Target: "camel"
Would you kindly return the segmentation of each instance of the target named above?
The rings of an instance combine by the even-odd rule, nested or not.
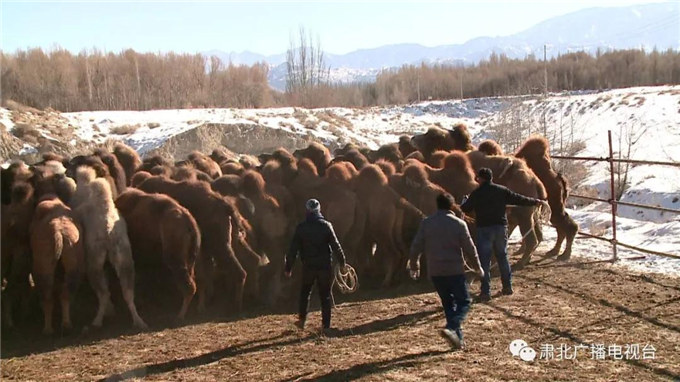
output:
[[[123,193],[116,199],[115,204],[128,226],[128,232],[133,255],[136,265],[147,264],[153,270],[153,274],[147,272],[146,277],[158,277],[157,272],[159,263],[164,264],[170,272],[179,290],[183,296],[182,304],[176,319],[180,321],[184,319],[191,301],[196,291],[194,272],[194,266],[200,250],[200,232],[197,224],[190,212],[170,197],[160,194],[147,194],[131,187]]]
[[[119,279],[123,297],[132,316],[134,326],[143,329],[148,327],[138,314],[134,300],[134,287],[135,275],[134,264],[125,220],[121,218],[114,204],[111,187],[105,179],[95,177],[95,170],[87,166],[79,166],[76,171],[77,190],[71,201],[73,211],[81,225],[85,228],[84,239],[86,269],[89,281],[98,298],[99,304],[97,313],[92,323],[94,327],[101,328],[105,312],[112,307],[107,279],[104,266],[107,259],[113,267]]]
[[[213,179],[215,179],[222,175],[222,172],[219,164],[214,161],[211,157],[197,151],[193,151],[188,155],[187,161],[191,163],[196,169],[201,171],[209,175]]]
[[[72,178],[76,178],[76,170],[81,166],[87,166],[95,170],[96,176],[103,178],[109,183],[114,200],[118,193],[118,189],[116,181],[112,176],[107,165],[103,162],[101,158],[95,155],[79,155],[71,159],[67,168],[66,175]]]
[[[489,156],[498,155],[504,155],[503,150],[499,144],[493,140],[488,139],[481,142],[478,147],[478,150],[484,153]]]
[[[30,228],[30,245],[33,256],[32,276],[41,298],[44,317],[43,333],[48,335],[53,333],[52,320],[55,286],[55,274],[59,265],[63,271],[63,278],[59,289],[60,295],[63,330],[70,330],[72,326],[70,315],[70,298],[75,296],[82,277],[84,265],[83,231],[70,208],[53,194],[42,198],[36,206]]]
[[[461,203],[464,196],[472,192],[478,185],[476,181],[472,166],[467,156],[461,152],[457,151],[449,154],[444,158],[442,169],[434,169],[426,165],[422,165],[425,169],[431,182],[440,186],[447,192],[451,194],[456,199],[457,203]]]
[[[368,152],[367,159],[372,163],[376,163],[381,160],[391,163],[394,167],[397,172],[401,172],[403,166],[404,158],[399,149],[399,143],[394,143],[392,144],[386,144],[379,147],[378,150],[372,150]]]
[[[102,149],[98,149],[94,151],[94,155],[98,156],[107,167],[111,176],[114,180],[116,187],[116,193],[119,194],[125,191],[128,183],[126,173],[124,169],[118,160],[116,156]]]
[[[327,168],[331,161],[331,156],[329,150],[324,146],[315,142],[313,142],[308,145],[308,148],[296,150],[293,154],[295,158],[299,160],[303,158],[307,158],[313,162],[320,176],[324,176],[326,168]]]
[[[546,199],[546,190],[538,178],[522,159],[508,156],[488,156],[479,150],[467,153],[475,172],[484,167],[492,169],[494,182],[507,187],[513,191],[526,196],[541,199]],[[535,207],[516,207],[512,207],[510,219],[518,224],[523,237],[523,257],[512,267],[520,268],[528,264],[534,251],[538,244],[538,236],[542,237],[540,230],[540,225],[535,223]]]
[[[367,165],[359,173],[354,182],[355,189],[362,209],[366,214],[366,220],[364,234],[369,244],[376,243],[376,259],[382,259],[386,262],[385,276],[382,283],[383,287],[391,285],[397,270],[402,269],[408,254],[407,243],[415,236],[418,226],[424,215],[388,185],[388,179],[379,167],[375,165]]]
[[[130,186],[132,177],[140,166],[141,166],[142,162],[139,156],[135,150],[128,146],[122,143],[116,143],[114,147],[113,155],[115,155],[118,161],[123,168],[125,173],[127,182],[127,186]]]
[[[471,142],[471,138],[467,126],[462,123],[457,123],[450,131],[435,127],[428,129],[425,133],[415,135],[411,140],[412,145],[418,149],[423,155],[426,161],[437,150],[451,151],[454,150],[467,152],[475,149]]]
[[[1,253],[2,265],[2,279],[7,282],[3,295],[2,305],[4,312],[3,324],[10,328],[14,326],[13,308],[17,303],[26,301],[30,291],[29,276],[31,269],[30,226],[35,207],[34,190],[30,183],[23,180],[24,174],[19,174],[15,172],[28,170],[16,167],[12,169],[3,170],[3,188],[9,188],[9,192],[4,191],[2,196],[8,204],[2,203],[2,249]]]
[[[269,260],[253,251],[247,242],[241,225],[241,217],[236,207],[226,198],[210,189],[210,185],[204,182],[195,182],[189,181],[179,182],[156,176],[147,179],[139,185],[139,189],[149,193],[160,193],[170,196],[191,213],[197,222],[201,235],[201,254],[196,265],[196,279],[199,298],[199,310],[205,310],[206,295],[211,285],[213,272],[212,265],[214,261],[217,265],[230,279],[234,286],[234,304],[237,311],[241,311],[243,302],[243,294],[247,274],[238,260],[234,251],[235,244],[247,249],[248,254],[256,259],[260,265],[265,265]]]
[[[370,163],[366,156],[356,149],[350,149],[341,154],[336,154],[335,158],[330,163],[336,163],[344,161],[352,164],[356,168],[354,169],[360,170],[364,167]]]
[[[554,171],[551,165],[548,141],[542,137],[532,137],[525,142],[515,154],[516,157],[524,159],[526,163],[533,171],[545,187],[547,194],[548,202],[551,209],[550,221],[556,228],[558,235],[555,246],[548,252],[548,256],[554,256],[558,254],[561,248],[562,243],[566,238],[566,246],[564,252],[557,258],[560,260],[567,260],[570,258],[573,241],[579,229],[578,225],[569,215],[565,209],[565,205],[568,194],[568,185],[566,180],[563,175]]]

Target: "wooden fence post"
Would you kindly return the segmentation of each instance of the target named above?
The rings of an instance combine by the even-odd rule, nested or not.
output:
[[[615,190],[614,175],[614,161],[612,143],[612,137],[611,130],[608,130],[609,157],[610,169],[610,199],[612,218],[612,241],[613,257],[611,261],[614,262],[618,260],[617,249],[617,228],[616,223],[617,207],[617,203]]]

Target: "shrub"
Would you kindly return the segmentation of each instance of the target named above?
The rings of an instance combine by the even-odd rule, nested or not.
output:
[[[25,139],[27,136],[31,136],[35,138],[42,136],[42,135],[33,125],[20,123],[22,124],[16,124],[12,131],[13,135],[19,138]]]
[[[112,134],[121,135],[128,135],[134,133],[139,127],[139,125],[131,125],[127,124],[125,125],[117,126],[110,129],[110,133]]]

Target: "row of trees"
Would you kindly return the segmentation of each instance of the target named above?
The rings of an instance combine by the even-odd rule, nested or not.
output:
[[[0,57],[2,96],[3,102],[8,99],[41,109],[49,107],[63,111],[98,110],[142,110],[156,108],[182,108],[200,106],[220,106],[256,108],[270,105],[272,95],[267,82],[268,67],[265,63],[249,66],[239,66],[225,64],[215,57],[207,58],[199,54],[168,54],[138,53],[129,49],[118,54],[95,51],[74,55],[65,50],[59,49],[46,53],[39,48],[12,54],[1,53]]]
[[[680,83],[680,51],[646,52],[639,50],[622,50],[591,55],[581,52],[562,55],[545,62],[530,56],[524,59],[510,59],[502,55],[492,54],[489,59],[472,66],[410,65],[380,73],[373,83],[334,85],[328,82],[328,69],[320,45],[301,30],[299,40],[292,39],[287,58],[287,92],[281,93],[270,88],[267,81],[268,67],[265,63],[249,66],[240,66],[223,63],[216,57],[207,58],[201,55],[139,53],[129,50],[117,54],[92,51],[75,55],[60,49],[46,53],[40,49],[0,54],[2,101],[9,99],[38,108],[51,107],[62,111],[127,109],[140,110],[156,108],[221,107],[255,108],[274,106],[295,106],[316,107],[337,106],[358,107],[408,103],[420,100],[483,97],[539,93],[544,90],[546,71],[549,91],[597,89]]]
[[[347,91],[340,92],[338,99],[345,101],[354,106],[365,106],[408,103],[421,100],[485,97],[541,93],[545,87],[545,73],[547,72],[547,87],[549,91],[605,89],[649,85],[680,84],[680,52],[671,50],[663,52],[654,51],[647,53],[641,50],[622,50],[592,55],[582,52],[561,55],[546,62],[540,61],[533,56],[522,59],[510,59],[502,55],[492,54],[489,59],[472,66],[420,65],[407,65],[397,70],[385,71],[378,75],[375,83],[355,85],[352,92],[356,97],[346,97]]]

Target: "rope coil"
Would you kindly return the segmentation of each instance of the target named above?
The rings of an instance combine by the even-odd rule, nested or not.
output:
[[[347,264],[347,272],[343,272],[341,265],[336,265],[334,270],[335,276],[335,282],[339,289],[341,293],[346,294],[355,292],[359,286],[358,277],[356,272],[354,268]]]

